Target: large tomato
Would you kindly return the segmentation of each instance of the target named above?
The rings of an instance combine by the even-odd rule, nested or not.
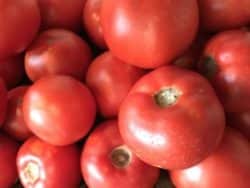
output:
[[[73,143],[86,135],[92,126],[95,118],[96,108],[94,99],[89,90],[85,85],[69,76],[53,75],[55,76],[48,76],[40,79],[31,86],[26,93],[23,100],[23,109],[24,119],[30,129],[35,135],[49,143],[56,145],[65,145]]]
[[[117,116],[120,105],[123,100],[127,95],[129,91],[133,85],[145,72],[145,71],[141,69],[131,65],[127,64],[116,58],[109,52],[106,52],[98,57],[93,61],[89,67],[87,74],[86,81],[88,86],[89,86],[96,98],[100,112],[105,117],[110,117]]]
[[[26,188],[79,188],[81,178],[80,163],[80,152],[76,145],[60,146],[54,146],[47,143],[35,137],[32,137],[25,142],[21,147],[18,153],[17,160],[17,164],[19,177],[23,186]]]
[[[174,171],[171,173],[172,179],[177,188],[220,188],[224,187],[229,188],[249,188],[250,166],[250,144],[247,139],[235,130],[227,128],[221,144],[217,150],[206,159],[200,163],[187,169],[179,170]]]
[[[221,101],[224,105],[225,111],[230,112],[239,112],[246,111],[250,109],[250,104],[249,100],[250,96],[250,83],[249,79],[250,71],[250,32],[243,30],[232,30],[223,32],[217,35],[209,41],[205,48],[202,59],[199,64],[199,68],[200,72],[209,78],[217,93]]]
[[[33,39],[39,29],[40,23],[40,13],[38,5],[36,0],[0,0],[0,59],[4,59],[10,56],[15,55],[25,50],[25,49],[30,43]]]
[[[0,127],[1,127],[6,117],[7,107],[7,103],[8,99],[7,94],[8,96],[7,90],[5,86],[5,84],[2,78],[0,78]]]
[[[98,126],[90,135],[87,140],[82,152],[81,161],[81,166],[84,179],[89,188],[116,188],[119,184],[119,188],[152,188],[156,182],[158,178],[159,174],[159,169],[148,165],[143,162],[126,146],[125,146],[118,129],[118,124],[116,120],[111,120],[103,123]]]
[[[198,74],[194,72],[172,66],[166,66],[157,69],[146,75],[139,80],[132,89],[129,94],[125,99],[121,106],[119,114],[119,125],[121,134],[126,144],[144,161],[152,165],[166,169],[173,169],[189,167],[199,162],[208,156],[212,152],[213,152],[220,142],[223,134],[225,123],[224,111],[212,88],[206,80]]]
[[[105,0],[102,5],[101,14],[101,23],[105,40],[112,53],[125,62],[144,68],[154,68],[170,62],[188,48],[195,36],[198,26],[198,6],[196,0],[134,0]]]
[[[89,64],[91,60],[91,51],[87,43],[78,36],[72,32],[66,30],[60,29],[50,29],[40,34],[36,40],[32,44],[26,52],[25,57],[25,66],[26,72],[29,78],[33,81],[35,81],[42,77],[46,75],[53,74],[64,74],[72,76],[81,80],[83,80]]]

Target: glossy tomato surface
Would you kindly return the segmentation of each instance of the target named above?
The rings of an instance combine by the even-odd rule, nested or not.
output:
[[[121,134],[125,142],[132,150],[136,155],[149,164],[166,169],[175,169],[189,167],[199,162],[207,157],[212,152],[213,152],[220,142],[222,137],[225,125],[225,120],[223,108],[216,96],[214,91],[205,78],[194,72],[173,66],[166,66],[155,70],[141,78],[134,86],[122,104],[119,113],[119,126]]]
[[[34,83],[28,90],[23,99],[23,109],[24,119],[30,129],[35,135],[49,143],[56,145],[67,145],[73,143],[82,138],[86,135],[92,126],[95,118],[96,108],[94,98],[87,87],[80,82],[70,77],[57,75],[58,76],[48,76],[41,79]]]
[[[41,33],[32,44],[26,52],[25,57],[25,66],[26,72],[29,78],[33,81],[35,81],[44,76],[54,74],[60,74],[69,75],[81,80],[83,80],[92,56],[91,51],[87,43],[74,33],[73,32],[61,29],[51,29]]]
[[[90,65],[87,73],[86,80],[87,84],[90,88],[95,96],[97,101],[99,110],[103,117],[112,117],[117,116],[120,106],[123,100],[127,95],[129,91],[133,85],[145,72],[145,70],[136,67],[128,64],[114,57],[110,52],[106,52],[96,58]]]
[[[215,188],[220,187],[235,188],[249,188],[250,166],[250,162],[249,158],[250,154],[250,144],[247,139],[235,130],[227,128],[221,144],[217,150],[206,159],[200,163],[190,168],[182,170],[176,170],[171,173],[172,179],[177,188]]]
[[[83,176],[89,188],[115,188],[119,185],[120,188],[152,188],[156,182],[158,178],[159,174],[159,169],[148,165],[143,162],[134,154],[131,151],[127,146],[125,146],[118,129],[118,122],[115,120],[111,120],[102,123],[91,133],[86,142],[84,146],[81,158],[81,165]]]
[[[2,78],[0,78],[0,127],[2,127],[2,125],[6,117],[7,109],[7,103],[8,97],[7,98],[8,93],[7,95],[7,90],[5,86],[5,84]]]
[[[198,26],[198,6],[196,0],[177,0],[173,1],[165,0],[142,0],[106,0],[102,2],[101,17],[101,23],[103,30],[105,40],[109,48],[114,55],[125,62],[144,68],[154,68],[170,62],[188,48],[195,36]]]
[[[5,59],[9,57],[17,54],[25,50],[35,36],[40,26],[40,13],[38,5],[36,0],[14,0],[8,1],[4,0],[0,0],[0,59]]]
[[[25,142],[21,147],[18,153],[17,160],[18,173],[22,184],[25,188],[37,188],[41,187],[46,188],[79,188],[81,178],[80,163],[80,152],[76,145],[60,146],[54,146],[42,141],[36,137],[32,137]]]

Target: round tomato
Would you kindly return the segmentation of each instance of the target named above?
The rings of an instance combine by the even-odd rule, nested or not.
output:
[[[250,144],[247,139],[235,130],[227,128],[224,135],[222,142],[218,149],[206,159],[200,163],[187,169],[178,170],[171,172],[172,179],[175,185],[179,188],[217,188],[221,187],[234,188],[249,188],[250,166],[250,159],[249,161],[250,153]]]
[[[4,82],[2,78],[0,78],[0,127],[1,127],[6,117],[7,107],[7,102],[8,98],[7,100],[8,96],[7,98],[8,93],[7,95],[7,90],[5,86]]]
[[[101,23],[105,40],[112,53],[120,59],[128,63],[145,68],[154,68],[170,62],[188,48],[195,36],[198,26],[198,6],[196,0],[153,0],[142,0],[106,0],[102,2],[101,17]]]
[[[205,158],[212,152],[213,152],[220,142],[222,137],[225,125],[225,116],[222,106],[216,96],[214,91],[208,82],[198,74],[194,72],[172,66],[166,66],[157,69],[146,75],[137,82],[123,102],[120,109],[119,116],[119,125],[121,134],[125,142],[132,150],[136,155],[149,164],[166,169],[170,169],[185,168],[193,165],[199,162]]]
[[[133,85],[145,72],[145,71],[141,69],[125,63],[118,59],[113,56],[110,52],[106,52],[95,59],[90,65],[87,74],[86,80],[87,84],[90,88],[95,96],[98,104],[99,110],[104,117],[110,117],[117,116],[120,105],[122,101],[127,95],[130,89]]]
[[[41,33],[26,52],[25,57],[25,66],[26,72],[29,78],[33,81],[35,81],[42,77],[46,75],[57,74],[64,74],[72,76],[78,79],[83,80],[89,64],[91,60],[91,51],[87,43],[78,36],[72,32],[66,30],[58,29],[52,29]]]
[[[95,101],[89,90],[85,85],[69,76],[54,75],[42,78],[33,84],[26,93],[23,100],[23,113],[24,119],[28,127],[34,134],[43,140],[54,145],[67,145],[75,142],[85,136],[91,128],[94,122],[96,110]]]
[[[3,127],[4,131],[14,138],[20,141],[23,141],[30,137],[32,134],[24,121],[23,116],[22,105],[23,97],[26,92],[28,88],[28,86],[20,86],[8,92],[8,100],[7,113],[5,121],[3,125]]]
[[[30,43],[33,39],[39,29],[40,23],[40,13],[38,5],[36,0],[14,0],[8,1],[4,0],[0,0],[0,59],[4,59],[10,56],[15,55],[25,50],[25,49]]]
[[[118,184],[120,188],[152,188],[156,182],[159,175],[159,169],[148,165],[143,162],[126,146],[125,146],[118,129],[118,124],[116,120],[111,120],[105,122],[101,124],[91,133],[86,142],[82,152],[81,161],[81,165],[83,176],[89,188],[116,188]]]
[[[81,178],[80,163],[80,152],[76,145],[60,146],[62,147],[51,145],[35,137],[32,137],[25,142],[21,147],[18,153],[17,160],[18,173],[22,184],[25,188],[41,187],[52,188],[79,188]]]
[[[219,34],[214,37],[209,41],[204,50],[202,59],[199,64],[199,69],[202,74],[209,78],[217,93],[227,112],[239,112],[246,111],[250,109],[250,104],[249,100],[250,96],[250,83],[249,79],[250,71],[250,65],[249,61],[250,57],[250,32],[243,30],[232,30],[230,31],[226,31]]]
[[[18,147],[19,147],[18,143],[13,140],[7,136],[1,133],[0,134],[0,187],[3,188],[8,188],[12,187],[15,183],[18,177],[17,173],[16,162],[16,156],[18,151]]]

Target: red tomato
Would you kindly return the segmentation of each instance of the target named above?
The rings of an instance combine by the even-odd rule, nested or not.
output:
[[[196,0],[177,0],[173,1],[165,0],[142,0],[105,0],[102,5],[101,14],[101,23],[103,30],[105,40],[112,53],[120,59],[134,65],[145,68],[154,68],[170,62],[188,48],[195,36],[198,26],[198,6]]]
[[[40,23],[40,12],[36,0],[14,0],[8,1],[4,0],[0,0],[0,59],[6,59],[7,57],[15,55],[25,50],[25,49],[30,43],[33,39],[39,29]]]
[[[95,59],[91,64],[88,70],[86,80],[88,86],[89,86],[96,98],[100,112],[105,117],[110,117],[117,116],[119,108],[123,99],[126,97],[129,91],[133,85],[145,72],[145,71],[141,69],[125,63],[118,59],[113,56],[110,52],[106,52]]]
[[[16,157],[18,149],[18,143],[13,140],[7,136],[1,133],[0,134],[0,187],[3,188],[8,188],[12,187],[15,183],[17,179],[18,175],[17,174],[16,161]]]
[[[88,132],[92,126],[95,118],[96,108],[94,99],[89,90],[86,86],[71,77],[56,75],[52,76],[48,76],[41,79],[36,82],[29,88],[24,97],[23,102],[23,111],[24,119],[30,129],[35,135],[49,143],[56,145],[66,145],[71,144],[84,137]]]
[[[84,179],[89,188],[117,188],[118,185],[121,188],[152,188],[156,182],[158,178],[159,174],[159,169],[148,165],[143,162],[134,154],[131,151],[127,146],[125,146],[118,129],[118,123],[114,120],[110,120],[112,121],[107,121],[99,125],[90,135],[87,140],[82,152],[81,161],[81,167]]]
[[[17,140],[22,141],[23,141],[30,137],[32,134],[24,121],[23,116],[22,105],[23,97],[26,92],[28,88],[28,86],[20,86],[8,92],[8,102],[7,113],[5,121],[3,127],[4,131]]]
[[[81,29],[81,24],[82,10],[86,1],[87,0],[63,0],[65,1],[59,0],[38,0],[39,5],[41,13],[41,29],[56,28],[62,28],[71,30],[77,32]]]
[[[102,0],[87,0],[83,11],[83,15],[82,20],[83,20],[83,24],[88,34],[94,43],[99,46],[99,47],[104,49],[108,47],[106,47],[106,42],[105,42],[101,25],[100,21],[100,17],[101,7]]]
[[[81,178],[80,163],[80,152],[75,145],[62,146],[60,147],[51,145],[35,137],[32,137],[25,142],[21,147],[18,153],[17,160],[18,173],[22,184],[25,188],[41,188],[39,187],[48,188],[79,188]]]
[[[208,43],[204,51],[202,60],[200,61],[199,66],[200,72],[209,78],[217,93],[227,112],[239,112],[246,111],[250,109],[250,104],[249,100],[250,96],[250,83],[249,79],[250,71],[250,65],[249,61],[250,57],[250,32],[242,30],[233,30],[231,31],[226,31],[219,34],[212,38]]]
[[[172,172],[171,176],[174,183],[178,188],[220,188],[224,187],[229,188],[249,188],[250,166],[250,159],[249,161],[250,153],[250,145],[247,139],[235,130],[227,128],[221,144],[217,150],[206,159],[200,163],[190,168],[182,170],[177,170]]]
[[[6,117],[7,107],[7,90],[5,86],[4,82],[2,78],[0,78],[0,127],[1,127]]]
[[[125,99],[121,106],[119,114],[119,125],[121,134],[125,142],[132,150],[136,155],[149,164],[166,169],[186,168],[195,164],[206,158],[209,154],[215,150],[221,140],[223,134],[225,123],[224,111],[216,96],[214,91],[207,81],[197,73],[184,69],[179,68],[172,66],[166,66],[155,70],[141,78],[135,85]]]
[[[215,0],[198,0],[199,7],[200,11],[201,26],[204,30],[209,31],[222,31],[224,30],[236,28],[247,25],[250,21],[250,1],[248,0]]]
[[[64,74],[72,76],[81,80],[85,77],[85,75],[88,66],[91,60],[91,51],[87,43],[78,36],[72,32],[66,30],[58,29],[52,29],[44,32],[40,34],[38,38],[34,41],[30,48],[26,51],[25,60],[25,66],[26,72],[29,77],[32,81],[35,81],[42,77],[46,75],[57,74]]]

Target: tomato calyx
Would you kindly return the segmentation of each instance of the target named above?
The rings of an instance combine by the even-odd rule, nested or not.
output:
[[[40,170],[39,165],[33,162],[29,162],[25,167],[23,171],[23,174],[25,179],[27,183],[32,184],[33,184],[39,179],[40,175]]]
[[[181,91],[173,87],[168,87],[170,88],[166,88],[161,90],[157,93],[154,95],[154,99],[157,105],[161,107],[168,107],[173,105],[177,103],[178,100],[181,95]]]
[[[127,147],[123,146],[119,146],[114,149],[113,150],[111,153],[111,161],[113,165],[117,168],[124,168],[128,166],[131,160],[131,153],[129,149]]]
[[[215,60],[210,56],[204,56],[201,60],[199,64],[200,67],[199,68],[200,73],[206,77],[206,78],[211,79],[213,78],[218,71],[218,67]]]

